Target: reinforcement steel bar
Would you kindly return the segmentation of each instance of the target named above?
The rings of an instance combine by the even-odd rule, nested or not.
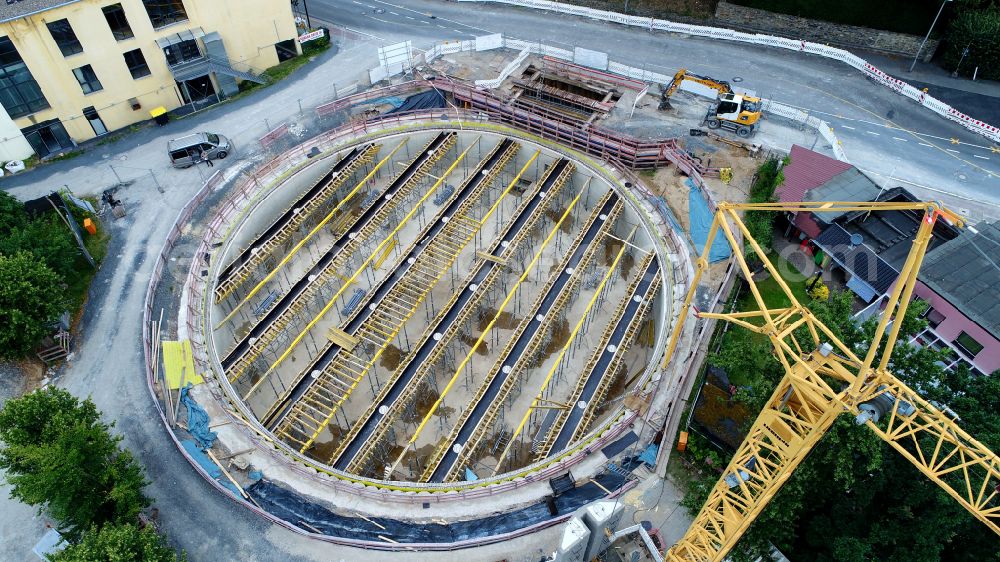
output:
[[[408,143],[409,138],[404,138],[389,154],[382,158],[354,188],[301,240],[287,253],[277,265],[242,298],[223,319],[215,326],[216,330],[233,318],[241,308],[263,288],[286,264],[290,262],[300,249],[332,219],[333,219],[386,163],[391,160],[395,153]]]
[[[524,362],[532,357],[541,343],[540,335],[547,328],[546,324],[566,304],[574,286],[582,279],[586,264],[601,246],[599,242],[612,227],[623,205],[615,192],[609,190],[598,204],[570,247],[571,251],[553,272],[545,287],[541,289],[525,320],[502,353],[448,436],[434,452],[421,479],[425,481],[442,482],[453,479],[488,431],[520,375],[526,369]]]
[[[610,288],[608,282],[617,272],[622,259],[630,247],[632,238],[638,227],[634,227],[630,233],[622,240],[623,244],[591,297],[583,313],[570,333],[569,337],[560,350],[556,359],[543,381],[541,387],[519,423],[512,433],[503,451],[496,457],[497,463],[493,471],[493,476],[500,472],[508,455],[530,419],[534,409],[538,407],[543,400],[545,389],[556,373],[565,367],[564,362],[566,352],[572,344],[584,325],[594,308],[596,303],[600,301],[606,289]]]
[[[437,328],[425,330],[417,353],[409,355],[405,363],[398,367],[391,380],[369,409],[352,428],[330,460],[338,469],[356,472],[364,465],[377,443],[381,442],[401,412],[402,406],[412,400],[414,392],[426,377],[433,374],[433,367],[463,324],[476,308],[468,305],[491,288],[504,270],[493,261],[486,260],[464,286],[475,284],[480,288],[476,291],[461,291],[432,324]],[[525,194],[522,203],[514,214],[514,219],[496,239],[489,254],[506,259],[512,255],[543,216],[542,207],[555,199],[574,171],[574,165],[564,158],[548,167],[534,184],[533,189]],[[384,415],[380,411],[382,405],[387,407]],[[429,349],[425,355],[420,352]],[[453,309],[458,311],[452,316]]]
[[[435,220],[429,231],[417,240],[424,242],[423,248],[411,253],[391,277],[387,279],[344,330],[362,340],[378,345],[379,349],[367,361],[338,346],[332,346],[324,356],[331,356],[327,365],[313,371],[315,384],[309,385],[308,379],[302,379],[307,387],[283,419],[279,417],[276,434],[301,444],[300,452],[305,452],[328,425],[339,406],[344,403],[384,350],[482,226],[482,222],[467,216],[479,203],[480,197],[519,149],[519,145],[505,138],[476,169],[445,208],[441,220]],[[306,409],[321,412],[322,420],[316,427],[301,420]],[[507,192],[503,192],[493,208],[497,207]],[[537,153],[526,164],[525,169],[537,158]],[[400,306],[380,306],[384,303],[395,303]],[[338,388],[330,387],[339,381]]]
[[[478,141],[478,136],[454,161],[436,181],[423,196],[418,199],[412,208],[378,244],[357,268],[351,276],[345,280],[342,286],[329,298],[324,306],[305,326],[291,342],[286,349],[270,366],[253,388],[243,397],[245,401],[260,387],[267,378],[284,360],[288,358],[298,345],[317,323],[321,321],[344,293],[371,265],[380,251],[388,245],[395,242],[400,231],[408,225],[410,220],[422,209],[425,202],[450,175],[462,161],[466,155]],[[388,218],[384,217],[381,225],[368,225],[377,229],[391,224],[383,222]],[[272,405],[267,415],[272,415],[277,402]],[[279,402],[288,396],[288,389],[279,398]],[[304,372],[298,376],[305,376]],[[260,420],[265,421],[266,417]]]
[[[257,357],[282,333],[300,311],[331,278],[340,274],[346,263],[365,241],[369,239],[405,199],[457,139],[454,134],[442,133],[429,142],[388,185],[381,196],[368,207],[354,223],[351,232],[341,232],[332,246],[268,311],[220,362],[232,383],[237,381]]]
[[[660,283],[659,267],[653,253],[647,255],[641,268],[642,274],[636,277],[626,293],[628,297],[620,303],[618,309],[583,371],[576,387],[567,402],[574,406],[571,410],[562,412],[549,431],[543,446],[539,449],[537,459],[545,458],[552,450],[563,450],[585,433],[601,399],[610,384],[615,372],[623,359],[632,338],[653,300]]]
[[[494,317],[483,330],[481,335],[471,347],[469,352],[459,365],[455,372],[434,403],[422,420],[394,462],[386,467],[385,478],[389,479],[402,460],[409,447],[413,446],[427,424],[436,413],[441,404],[461,375],[463,370],[498,320],[506,307],[514,298],[524,281],[534,269],[538,263],[544,250],[555,236],[583,194],[582,190],[574,198],[544,240],[525,269],[519,277],[504,299]]]
[[[298,228],[322,206],[344,183],[358,168],[374,160],[382,145],[369,144],[362,147],[355,147],[332,167],[330,171],[316,181],[314,185],[296,200],[243,250],[219,275],[215,292],[215,302],[220,302],[246,281],[254,270],[280,245],[290,238]]]

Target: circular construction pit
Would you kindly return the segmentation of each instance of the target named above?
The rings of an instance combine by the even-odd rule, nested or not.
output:
[[[423,483],[427,491],[452,490],[472,480],[483,486],[538,470],[581,450],[636,408],[629,400],[650,378],[663,348],[670,268],[661,241],[617,173],[551,145],[539,145],[512,130],[494,127],[397,130],[371,134],[313,158],[247,206],[214,254],[204,322],[209,358],[230,400],[291,461],[340,477],[355,477],[364,482]]]

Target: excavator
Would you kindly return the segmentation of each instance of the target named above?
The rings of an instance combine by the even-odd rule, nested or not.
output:
[[[662,89],[658,109],[667,110],[672,108],[669,99],[685,80],[695,82],[719,91],[717,99],[706,115],[703,122],[711,129],[717,129],[722,128],[733,131],[741,138],[747,138],[753,135],[761,115],[762,99],[735,93],[728,82],[691,73],[682,68],[674,76],[670,83]]]
[[[939,404],[926,400],[891,372],[890,358],[917,281],[917,272],[931,240],[935,223],[940,220],[964,228],[961,216],[933,202],[816,202],[719,204],[679,318],[674,327],[663,362],[664,369],[672,359],[688,316],[729,322],[767,337],[786,372],[684,536],[663,554],[665,562],[722,562],[746,530],[841,414],[853,415],[855,423],[869,428],[993,532],[1000,535],[1000,457],[961,428],[958,417]],[[799,212],[908,211],[922,214],[922,220],[905,263],[887,301],[869,350],[858,349],[846,344],[797,299],[739,216],[750,210]],[[744,312],[710,312],[692,307],[693,298],[708,263],[708,254],[718,233],[729,242],[758,309]],[[791,304],[777,309],[765,302],[743,254],[751,247]]]

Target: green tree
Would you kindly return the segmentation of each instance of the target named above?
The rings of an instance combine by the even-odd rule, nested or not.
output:
[[[46,510],[57,521],[61,532],[74,539],[91,526],[114,522],[135,522],[138,514],[150,501],[141,493],[145,483],[142,470],[130,453],[119,448],[120,437],[109,434],[110,426],[101,422],[100,413],[89,399],[81,401],[62,389],[47,387],[22,397],[9,400],[0,411],[0,440],[5,445],[0,451],[0,469],[6,471],[8,483],[12,486],[11,497]]]
[[[0,254],[11,255],[24,251],[30,252],[65,280],[75,274],[75,266],[80,253],[75,241],[63,222],[51,214],[36,219],[14,228],[5,236],[0,238]]]
[[[788,163],[788,160],[782,161],[775,159],[770,159],[758,168],[751,186],[748,202],[753,203],[763,203],[775,201],[775,189],[783,183],[784,177],[781,168]],[[776,213],[771,211],[748,211],[742,219],[751,235],[765,251],[769,251],[773,240],[773,223]],[[749,244],[745,244],[745,254],[752,257],[756,253]]]
[[[99,528],[93,527],[83,534],[81,541],[50,557],[50,562],[174,562],[187,560],[183,553],[179,557],[151,527],[140,528],[133,524],[109,524]]]
[[[22,226],[28,222],[28,218],[23,205],[20,201],[5,192],[0,191],[0,237],[6,236],[8,232],[12,229]]]
[[[970,77],[978,66],[978,77],[982,79],[1000,80],[1000,7],[994,5],[986,9],[974,10],[961,10],[951,21],[946,32],[941,57],[943,66],[950,71],[958,70],[959,74]],[[968,53],[962,61],[962,53],[968,47]]]
[[[39,341],[49,333],[48,325],[64,311],[67,305],[62,279],[48,267],[29,253],[21,252],[11,256],[0,255],[0,357],[15,358],[29,353]]]

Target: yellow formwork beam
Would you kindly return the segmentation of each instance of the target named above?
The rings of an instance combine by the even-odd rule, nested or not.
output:
[[[422,362],[411,382],[394,402],[390,410],[383,418],[348,468],[361,464],[371,451],[371,444],[379,442],[391,425],[396,416],[399,405],[405,403],[414,388],[413,381],[422,381],[430,366],[434,364],[443,352],[445,343],[451,340],[458,326],[462,324],[472,312],[472,307],[465,307],[459,313],[452,325],[446,330],[440,343],[433,347],[429,356]],[[398,378],[403,369],[407,368],[413,357],[411,357],[399,365],[372,404],[360,418],[367,418],[373,414],[377,405],[385,396]],[[548,167],[543,173],[542,177],[535,182],[532,192],[523,195],[521,204],[511,216],[516,218],[525,210],[549,176],[554,168]],[[542,215],[537,213],[528,219],[519,232],[506,248],[501,253],[508,256],[518,244],[521,238],[529,232]],[[334,464],[339,458],[350,441],[357,437],[362,424],[354,425],[328,460],[327,464]],[[495,267],[480,284],[481,289],[492,286],[500,270]],[[434,322],[438,321],[447,308],[453,305],[458,298],[457,292],[443,308]],[[552,186],[549,194],[553,195],[562,188],[566,180],[560,180]],[[417,346],[422,345],[432,334],[425,330]]]
[[[444,263],[442,268],[435,272],[432,280],[415,288],[419,292],[411,308],[402,320],[393,330],[393,334],[384,334],[385,340],[366,365],[362,377],[375,363],[384,351],[387,345],[401,328],[404,322],[410,318],[425,296],[437,282],[446,269],[451,265],[464,247],[477,231],[473,231],[466,234],[463,244],[454,247],[448,263]],[[304,453],[331,421],[336,410],[350,395],[360,381],[360,376],[341,400],[335,404],[325,419],[315,430],[313,434],[301,448],[300,452]],[[511,188],[530,166],[540,153],[539,149],[521,169],[509,188],[502,192],[486,217],[496,209],[510,191]],[[440,241],[444,241],[448,230],[454,223],[449,223],[442,231]],[[433,248],[429,247],[417,258],[418,262]],[[404,279],[397,288],[402,289],[406,288]],[[479,187],[485,187],[487,183],[481,183]],[[473,200],[469,197],[468,204],[472,204]],[[447,177],[447,173],[441,178]],[[388,300],[389,294],[385,299]]]
[[[406,225],[411,218],[415,215],[422,205],[437,189],[461,162],[475,143],[474,141],[465,149],[445,172],[417,202],[405,217],[400,222],[379,244],[371,254],[331,298],[323,308],[294,339],[285,351],[270,366],[255,386],[245,395],[244,400],[251,396],[254,392],[276,367],[286,359],[305,336],[335,304],[337,299],[361,274],[374,260],[378,254]]]
[[[583,313],[572,330],[568,339],[559,352],[554,363],[543,380],[538,392],[510,438],[506,447],[497,458],[497,464],[493,472],[494,477],[498,472],[515,441],[527,423],[533,410],[538,406],[539,402],[544,400],[541,395],[546,389],[554,376],[565,354],[574,341],[608,281],[612,278],[615,273],[616,268],[629,246],[627,244],[623,244],[608,270],[603,277],[587,305]],[[637,228],[633,228],[626,240],[631,239]]]
[[[215,328],[217,330],[227,322],[281,270],[312,237],[321,230],[352,197],[356,195],[359,191],[394,154],[408,142],[409,137],[405,138],[366,175],[305,237],[298,243],[291,250],[248,294]]]
[[[277,233],[260,246],[261,251],[251,256],[250,260],[238,266],[231,276],[217,287],[214,291],[216,302],[223,300],[245,281],[249,274],[251,269],[258,266],[273,249],[291,235],[292,231],[300,226],[328,197],[319,195],[325,192],[331,194],[335,192],[350,175],[359,167],[370,162],[381,148],[379,144],[372,144],[349,165],[332,179],[322,188],[321,192],[303,207],[300,212],[279,229]]]
[[[438,398],[424,417],[396,459],[386,470],[386,478],[390,477],[404,457],[408,447],[414,444],[424,428],[436,411],[461,375],[462,370],[468,363],[484,340],[516,293],[519,287],[535,267],[547,245],[551,241],[584,192],[580,191],[574,198],[547,236],[524,271],[510,290],[494,316],[483,330],[481,334],[440,394]]]

